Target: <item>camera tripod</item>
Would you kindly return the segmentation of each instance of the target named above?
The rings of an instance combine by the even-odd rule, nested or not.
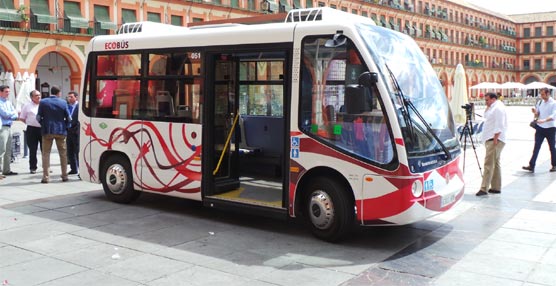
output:
[[[471,143],[472,148],[474,152],[475,158],[482,177],[482,170],[478,157],[476,150],[476,147],[472,138],[474,131],[473,129],[471,112],[470,111],[466,109],[466,122],[461,132],[460,139],[459,137],[460,143],[463,137],[464,139],[463,154],[463,172],[465,173],[466,154],[467,146],[467,142],[468,138]]]

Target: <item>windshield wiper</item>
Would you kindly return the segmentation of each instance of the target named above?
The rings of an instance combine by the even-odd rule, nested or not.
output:
[[[395,77],[386,63],[385,64],[391,78],[391,80],[394,86],[398,91],[396,94],[400,100],[401,106],[401,113],[403,118],[405,122],[410,135],[409,137],[412,141],[414,137],[415,139],[415,134],[413,128],[413,124],[408,111],[407,106],[404,102],[405,102],[404,96],[402,93],[397,81]]]
[[[425,127],[428,132],[435,140],[439,144],[446,155],[447,160],[450,160],[452,158],[451,154],[447,148],[436,134],[432,129],[428,123],[422,116],[412,102],[404,95],[402,90],[398,82],[393,73],[387,64],[385,63],[386,68],[388,71],[395,89],[397,90],[396,95],[401,99],[402,103],[402,114],[408,126],[410,133],[413,139],[414,133],[412,120],[408,111],[408,107],[411,109]]]

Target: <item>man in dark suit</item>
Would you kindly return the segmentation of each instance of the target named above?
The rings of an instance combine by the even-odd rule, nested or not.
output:
[[[41,124],[42,144],[42,156],[43,176],[41,183],[49,183],[50,163],[50,155],[53,141],[56,141],[56,146],[59,153],[62,173],[62,181],[68,181],[67,166],[67,153],[66,142],[67,130],[70,126],[71,119],[67,107],[67,102],[60,98],[60,88],[56,86],[52,86],[51,91],[51,96],[43,99],[40,102],[37,114],[37,121]]]
[[[73,175],[78,174],[79,166],[79,140],[80,124],[78,118],[78,111],[79,105],[77,100],[78,96],[77,92],[71,90],[67,95],[68,107],[68,111],[70,115],[71,119],[71,126],[68,130],[67,139],[67,152],[68,160],[70,167],[69,175]]]

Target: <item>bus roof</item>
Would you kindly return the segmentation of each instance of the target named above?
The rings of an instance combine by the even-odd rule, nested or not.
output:
[[[184,27],[146,21],[123,24],[118,30],[116,35],[107,35],[94,37],[91,41],[88,51],[131,50],[159,47],[166,48],[188,46],[208,46],[225,45],[292,42],[295,25],[342,26],[349,26],[356,23],[364,23],[375,25],[372,19],[325,7],[305,9],[294,9],[288,13],[283,23],[273,23],[246,25],[235,23],[230,23],[214,25],[204,25],[192,27]]]

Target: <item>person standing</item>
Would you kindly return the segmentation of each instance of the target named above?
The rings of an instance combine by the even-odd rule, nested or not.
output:
[[[25,131],[26,140],[29,151],[29,165],[30,173],[35,175],[37,168],[37,151],[40,144],[42,148],[41,139],[41,125],[37,120],[37,116],[39,105],[41,98],[41,94],[38,90],[34,90],[30,92],[31,101],[23,106],[20,115],[20,120],[26,124],[26,133]]]
[[[500,155],[505,145],[507,125],[507,116],[504,104],[498,100],[498,96],[494,93],[490,92],[484,95],[487,107],[484,114],[484,122],[482,134],[482,140],[484,143],[486,150],[484,162],[484,172],[480,189],[476,194],[476,196],[483,196],[489,193],[498,194],[501,192],[501,172]]]
[[[80,124],[78,118],[78,110],[79,106],[77,98],[78,96],[77,92],[73,91],[70,91],[67,96],[68,104],[68,111],[70,115],[71,119],[71,126],[68,130],[67,139],[67,149],[68,159],[70,167],[69,175],[73,175],[78,174],[79,166],[79,134]]]
[[[540,92],[541,101],[537,104],[536,108],[532,108],[532,111],[536,119],[535,134],[535,141],[532,156],[527,166],[523,166],[522,169],[529,171],[534,173],[536,162],[542,144],[545,138],[548,143],[551,156],[551,166],[550,172],[556,172],[556,130],[556,101],[550,96],[550,92],[548,88],[542,88]]]
[[[42,160],[43,174],[41,183],[49,183],[50,161],[50,155],[53,142],[54,140],[56,142],[56,146],[59,153],[62,176],[62,181],[68,181],[67,164],[67,153],[66,142],[67,130],[70,126],[71,119],[67,108],[67,104],[64,100],[60,98],[60,88],[54,85],[51,89],[51,96],[41,100],[38,108],[37,121],[41,124],[42,146]]]
[[[2,179],[8,175],[17,175],[17,173],[12,171],[10,165],[11,161],[12,145],[12,139],[11,126],[14,120],[18,120],[18,115],[12,103],[8,98],[9,96],[10,90],[9,86],[5,85],[0,85],[0,117],[1,121],[0,138],[0,165],[2,165],[2,175],[0,175],[0,179]]]

